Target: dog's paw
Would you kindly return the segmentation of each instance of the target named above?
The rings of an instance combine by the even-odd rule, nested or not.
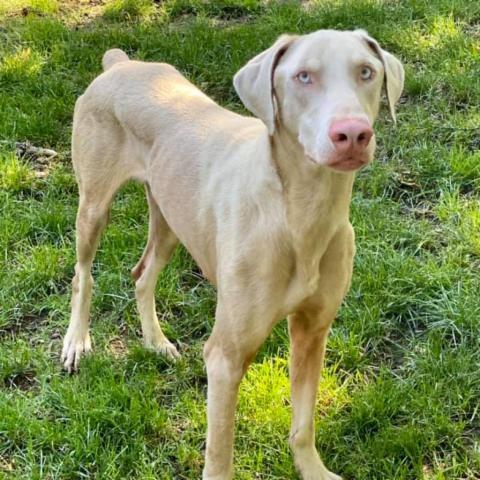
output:
[[[304,470],[300,475],[303,480],[342,480],[341,477],[325,469],[318,469],[312,470],[308,469],[304,469]]]
[[[145,340],[145,347],[150,350],[154,351],[159,354],[170,360],[174,361],[180,358],[181,356],[177,349],[166,337],[161,340],[153,342]]]
[[[69,327],[64,339],[61,357],[61,361],[65,370],[72,373],[78,369],[80,358],[85,354],[91,352],[91,342],[88,330],[84,333],[77,330],[79,329],[70,329]]]
[[[315,470],[306,471],[303,473],[301,475],[302,480],[342,480],[341,477],[325,469],[317,469]]]
[[[206,468],[204,469],[202,477],[202,480],[232,480],[233,476],[233,465],[229,467],[227,471],[220,473],[210,474],[208,473]]]
[[[304,456],[297,453],[295,464],[302,480],[342,480],[341,477],[329,471],[325,466],[316,452],[310,453]]]
[[[323,477],[324,479],[325,480],[342,480],[342,477],[339,476],[333,473],[333,472],[328,471],[326,472],[325,472]]]
[[[207,476],[204,472],[202,479],[203,480],[230,480],[233,478],[232,474],[223,474],[212,476]]]

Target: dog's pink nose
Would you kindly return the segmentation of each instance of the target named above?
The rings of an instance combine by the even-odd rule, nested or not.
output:
[[[345,153],[349,151],[361,152],[365,150],[368,145],[373,134],[373,131],[369,123],[365,120],[348,119],[333,122],[329,130],[329,136],[337,152]]]

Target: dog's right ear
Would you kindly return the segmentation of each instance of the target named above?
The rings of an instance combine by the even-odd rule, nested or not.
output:
[[[275,69],[279,62],[282,56],[296,37],[289,35],[282,35],[277,40],[273,46],[256,56],[237,72],[233,80],[234,86],[237,93],[246,108],[265,123],[270,135],[274,133],[275,125],[276,107],[274,97],[274,87],[273,82]]]

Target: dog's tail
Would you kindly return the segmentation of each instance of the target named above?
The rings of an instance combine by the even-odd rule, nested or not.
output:
[[[122,49],[114,48],[116,49],[111,49],[106,52],[103,57],[102,62],[103,70],[105,71],[112,67],[115,64],[119,62],[128,61],[129,59],[126,53]]]

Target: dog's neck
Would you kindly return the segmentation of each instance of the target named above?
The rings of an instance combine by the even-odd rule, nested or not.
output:
[[[270,139],[272,158],[282,183],[285,202],[285,215],[287,227],[291,234],[293,247],[296,252],[297,260],[301,262],[307,276],[310,269],[316,269],[318,262],[336,231],[348,222],[350,202],[354,177],[354,173],[337,172],[327,167],[315,164],[305,156],[304,149],[293,136],[280,125]]]
[[[272,159],[282,183],[288,209],[298,210],[300,214],[294,218],[315,224],[322,223],[322,214],[327,208],[327,211],[335,210],[336,215],[348,218],[354,176],[354,172],[338,172],[328,167],[316,164],[306,157],[304,150],[296,138],[281,125],[270,139],[272,150]],[[305,218],[307,211],[312,214],[309,218]]]

